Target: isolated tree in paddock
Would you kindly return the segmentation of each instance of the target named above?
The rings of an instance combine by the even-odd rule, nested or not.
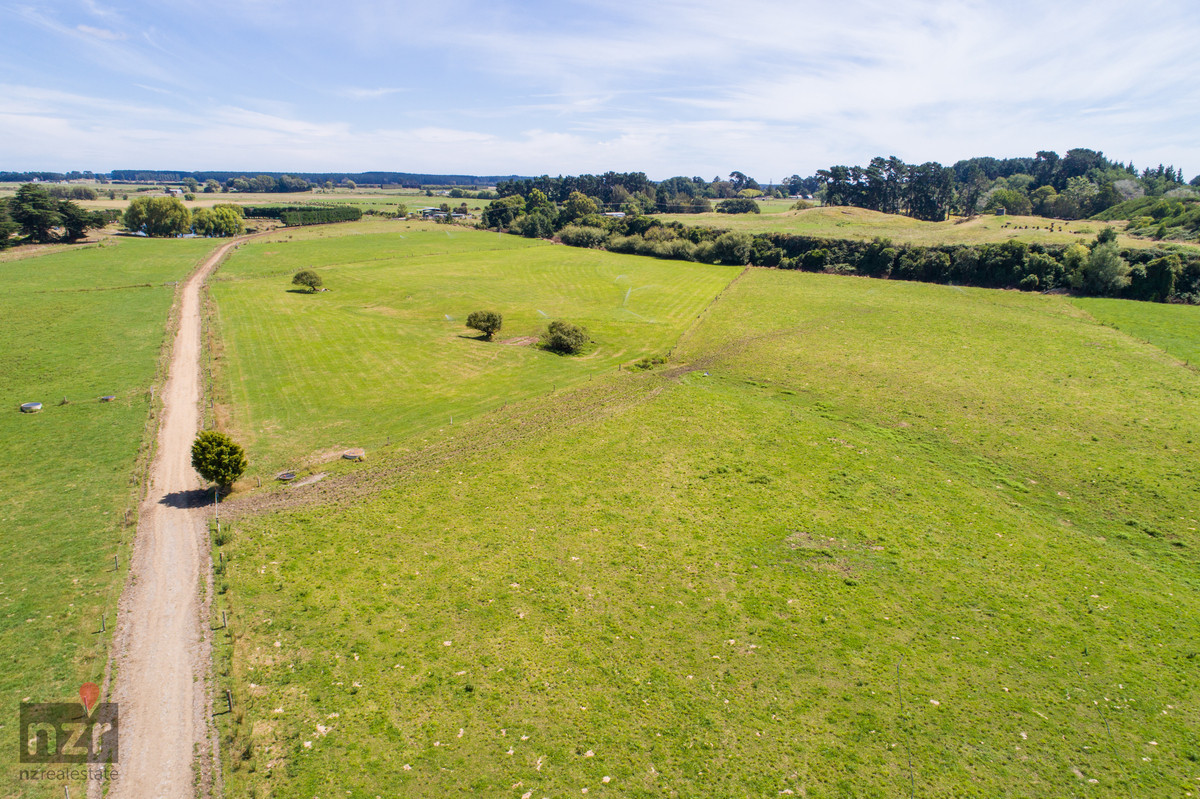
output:
[[[233,484],[244,472],[247,466],[247,460],[243,449],[228,436],[217,431],[208,430],[200,433],[195,440],[191,450],[191,464],[204,479],[216,484],[224,491],[228,491]]]
[[[494,311],[474,311],[469,314],[466,321],[466,326],[479,331],[483,333],[488,340],[491,340],[495,333],[501,328],[502,322],[502,315]]]
[[[314,271],[306,269],[296,273],[291,281],[293,285],[303,286],[308,288],[310,293],[314,292],[323,285],[322,277]]]

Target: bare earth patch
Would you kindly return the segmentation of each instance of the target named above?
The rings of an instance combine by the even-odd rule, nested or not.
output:
[[[293,487],[296,487],[308,485],[318,482],[329,476],[324,471],[316,474],[311,475],[293,483]]]

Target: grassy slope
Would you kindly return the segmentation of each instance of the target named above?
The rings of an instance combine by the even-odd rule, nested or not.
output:
[[[796,212],[732,215],[715,213],[703,214],[659,215],[658,219],[750,232],[774,232],[821,237],[868,240],[878,237],[888,238],[898,244],[938,245],[943,244],[977,244],[1006,241],[1010,239],[1051,244],[1089,243],[1106,224],[1087,220],[1070,221],[1050,220],[1040,217],[998,216],[980,216],[964,221],[959,217],[939,223],[916,220],[905,216],[885,214],[865,209],[846,207],[820,207]],[[1119,235],[1121,246],[1144,247],[1156,244],[1139,238]],[[1048,230],[1052,223],[1055,232]]]
[[[1200,307],[1184,305],[1160,305],[1127,300],[1100,298],[1075,298],[1073,302],[1104,324],[1112,326],[1161,348],[1189,364],[1200,366]]]
[[[666,354],[686,325],[738,271],[732,268],[655,261],[443,226],[380,222],[285,234],[246,245],[224,266],[214,289],[228,358],[233,428],[250,446],[251,459],[271,471],[315,452],[357,445],[374,449],[388,441],[500,406],[506,402],[570,385],[648,354]],[[600,345],[584,358],[562,358],[532,347],[501,345],[499,340],[536,335],[555,317],[585,325]],[[493,343],[482,342],[463,324],[469,312],[491,308],[504,314],[504,326]],[[289,291],[291,274],[311,264],[331,291],[311,295]]]
[[[1195,559],[1199,388],[1195,374],[1142,342],[1093,323],[1062,298],[753,270],[730,288],[678,351],[699,369],[677,377],[613,374],[580,390],[537,399],[433,436],[440,456],[403,460],[375,480],[388,489],[367,501],[318,506],[242,520],[229,546],[234,680],[241,686],[229,783],[282,796],[472,795],[749,796],[896,796],[913,780],[919,796],[1172,795],[1200,778],[1193,720],[1199,704]]]
[[[132,529],[123,525],[127,509],[136,520],[135,466],[151,406],[150,395],[174,288],[162,283],[183,278],[214,245],[204,241],[144,241],[125,239],[111,245],[0,264],[4,291],[0,295],[0,394],[4,399],[0,422],[0,481],[5,488],[0,517],[0,649],[5,663],[0,679],[0,702],[7,710],[0,719],[0,737],[15,743],[19,701],[72,701],[82,681],[102,678],[108,637],[98,635],[101,614],[106,612],[110,631],[124,570],[113,572],[113,556],[130,543]],[[1,748],[0,772],[16,766],[15,745]],[[33,416],[16,412],[19,403],[41,400],[45,410]],[[100,404],[98,396],[116,394],[115,402]]]

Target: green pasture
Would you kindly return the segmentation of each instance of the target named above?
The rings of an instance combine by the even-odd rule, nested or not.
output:
[[[1034,217],[982,215],[968,219],[955,217],[943,222],[927,222],[900,215],[892,215],[854,207],[819,207],[801,211],[783,210],[760,214],[658,214],[657,219],[752,233],[782,233],[839,239],[869,240],[879,237],[887,238],[898,244],[932,245],[997,243],[1012,239],[1049,244],[1090,243],[1101,229],[1110,224],[1086,220],[1065,221]],[[1134,247],[1154,246],[1155,242],[1119,234],[1118,239],[1121,246]],[[1123,229],[1123,223],[1115,223],[1117,230]]]
[[[1128,334],[1157,346],[1179,359],[1193,366],[1200,366],[1200,308],[1189,305],[1167,305],[1108,298],[1076,298],[1072,301],[1101,323],[1115,327]]]
[[[767,199],[759,198],[758,203],[762,214],[777,214],[787,212],[791,210],[796,201],[792,199],[781,199],[773,198]],[[718,200],[714,200],[714,203],[721,202]]]
[[[322,485],[321,502],[260,514],[257,496],[243,500],[218,581],[231,621],[219,668],[238,696],[236,713],[222,719],[228,792],[264,796],[693,796],[924,797],[1181,796],[1196,790],[1200,771],[1195,716],[1200,707],[1200,603],[1196,568],[1200,387],[1195,373],[1158,348],[1095,321],[1065,298],[752,269],[724,291],[656,373],[616,373],[405,438],[366,466],[345,470]],[[226,319],[239,283],[216,289]],[[560,273],[547,267],[527,279],[566,285]],[[465,345],[439,361],[472,364]],[[377,286],[410,279],[390,265]],[[327,270],[348,294],[350,268]],[[493,254],[480,252],[472,264],[488,275]],[[356,356],[374,363],[377,335]],[[330,362],[328,385],[342,379]]]
[[[223,353],[218,353],[223,398],[230,404],[229,428],[250,447],[251,477],[333,455],[349,447],[378,448],[388,442],[438,428],[525,397],[567,387],[648,355],[665,355],[689,323],[738,272],[735,268],[660,261],[552,245],[544,242],[450,226],[379,221],[281,233],[246,244],[226,262],[212,288]],[[532,346],[501,342],[537,335],[555,318],[586,326],[597,344],[581,357],[560,357]],[[490,343],[464,325],[469,312],[494,309],[504,316],[504,327]],[[307,267],[319,272],[328,291],[308,295],[290,284],[293,273]]]
[[[105,245],[0,263],[4,290],[0,295],[0,396],[4,397],[0,420],[0,642],[4,668],[0,676],[0,736],[11,744],[0,749],[0,773],[10,780],[4,795],[45,795],[45,785],[16,782],[18,707],[21,701],[77,701],[78,687],[83,681],[102,681],[109,637],[100,633],[102,614],[111,635],[136,514],[144,462],[138,458],[153,431],[148,424],[154,382],[175,287],[164,284],[184,278],[214,245],[208,241],[115,239]],[[39,400],[45,408],[38,414],[19,414],[19,404]],[[99,403],[103,395],[115,395],[115,402]],[[120,569],[114,571],[114,555],[120,554]]]

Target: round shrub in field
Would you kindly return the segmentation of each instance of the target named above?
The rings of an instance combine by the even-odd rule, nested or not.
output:
[[[321,278],[315,271],[305,269],[295,274],[291,283],[295,285],[307,287],[310,293],[315,291],[322,286],[323,282]]]
[[[469,314],[466,321],[466,326],[479,331],[483,333],[488,340],[491,340],[495,333],[501,328],[502,322],[502,315],[494,311],[474,311]]]
[[[541,338],[541,345],[544,349],[561,354],[574,354],[579,352],[588,341],[586,329],[580,326],[557,320],[551,322]]]

